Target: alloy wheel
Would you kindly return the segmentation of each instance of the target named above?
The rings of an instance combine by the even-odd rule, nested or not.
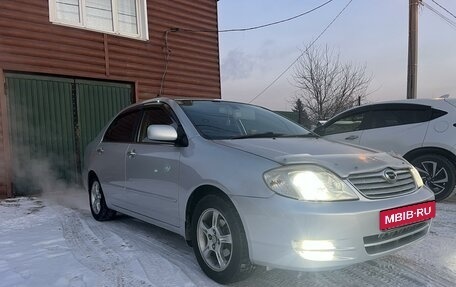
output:
[[[229,264],[231,260],[233,249],[231,230],[227,221],[221,212],[215,209],[211,208],[204,211],[199,218],[197,226],[197,241],[200,252],[205,263],[213,270],[219,272],[225,270]]]
[[[424,183],[437,195],[444,191],[447,183],[448,183],[449,179],[448,173],[446,169],[436,163],[438,162],[430,161],[423,161],[416,167],[419,172],[422,178]]]
[[[96,181],[92,184],[91,191],[91,205],[92,209],[95,214],[99,214],[101,209],[101,202],[102,194],[101,192],[99,183]]]

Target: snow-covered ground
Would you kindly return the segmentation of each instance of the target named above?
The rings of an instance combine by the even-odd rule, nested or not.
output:
[[[72,191],[61,194],[47,194],[41,197],[7,199],[0,202],[0,286],[174,286],[218,286],[201,272],[192,251],[181,237],[154,226],[126,216],[121,216],[113,221],[101,223],[93,220],[87,207],[87,200],[85,192]],[[393,255],[377,260],[360,264],[338,271],[314,273],[303,273],[278,270],[267,271],[261,267],[247,280],[234,286],[405,286],[456,286],[456,201],[437,204],[437,217],[433,224],[430,234],[425,240]]]

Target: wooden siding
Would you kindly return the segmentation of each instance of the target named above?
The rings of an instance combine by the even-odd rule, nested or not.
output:
[[[74,28],[56,25],[49,22],[48,0],[1,0],[0,5],[0,68],[9,71],[31,72],[133,82],[138,81],[138,97],[141,101],[158,95],[165,65],[165,31],[171,28],[217,30],[217,1],[213,0],[190,1],[186,0],[147,0],[148,11],[149,41],[142,41]],[[168,47],[171,51],[164,89],[164,95],[172,97],[197,97],[220,98],[218,33],[196,33],[179,31],[168,33]]]
[[[147,0],[148,14],[149,40],[144,41],[57,25],[49,22],[48,0],[0,0],[0,70],[6,71],[25,72],[128,82],[135,86],[135,98],[140,101],[156,97],[159,92],[165,66],[165,31],[171,28],[177,28],[199,30],[217,30],[217,0]],[[221,98],[219,64],[218,33],[194,33],[181,31],[168,33],[168,47],[171,52],[169,58],[167,75],[163,87],[163,95],[171,97]],[[6,129],[2,128],[8,126],[4,96],[3,84],[0,88],[0,196],[5,195],[8,188],[9,149]],[[3,76],[0,72],[0,82],[3,83]]]

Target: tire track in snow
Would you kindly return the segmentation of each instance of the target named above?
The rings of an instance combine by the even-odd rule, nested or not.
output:
[[[171,276],[181,276],[189,278],[188,286],[220,286],[205,275],[201,270],[194,256],[192,248],[187,246],[183,238],[178,235],[144,222],[128,217],[110,222],[109,228],[119,236],[132,243],[137,248],[143,250],[142,257],[142,262],[147,262],[147,257],[152,255],[156,257],[157,255],[166,260],[179,271]],[[153,264],[149,264],[149,270],[153,270],[158,267]],[[185,286],[183,285],[174,285],[177,286]]]
[[[146,248],[133,237],[136,237],[137,231],[135,230],[131,230],[126,226],[121,229],[117,229],[112,225],[118,225],[118,221],[100,223],[87,216],[86,221],[92,232],[106,244],[110,242],[118,248],[123,249],[122,254],[130,260],[136,260],[140,265],[145,276],[152,282],[158,286],[200,286],[199,284],[195,284],[181,269],[180,267],[172,263],[167,256],[163,256],[160,252],[152,248]],[[125,235],[125,233],[135,234],[133,236]]]
[[[79,216],[79,212],[73,211],[65,208],[58,211],[61,216],[63,235],[72,252],[74,257],[91,271],[100,276],[102,281],[98,285],[105,286],[116,286],[120,287],[127,286],[136,286],[140,287],[153,286],[157,286],[135,277],[134,271],[129,268],[123,258],[117,254],[111,249],[104,246],[102,242],[91,230]]]

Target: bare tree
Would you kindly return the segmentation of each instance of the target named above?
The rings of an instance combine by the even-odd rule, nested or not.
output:
[[[309,117],[314,122],[324,119],[328,119],[340,112],[352,107],[367,96],[367,90],[371,80],[371,76],[366,75],[366,66],[357,66],[351,63],[342,63],[340,59],[340,53],[333,50],[326,46],[322,49],[314,48],[307,48],[303,51],[303,55],[300,59],[295,68],[293,76],[296,85],[299,89],[298,98],[300,98]]]

